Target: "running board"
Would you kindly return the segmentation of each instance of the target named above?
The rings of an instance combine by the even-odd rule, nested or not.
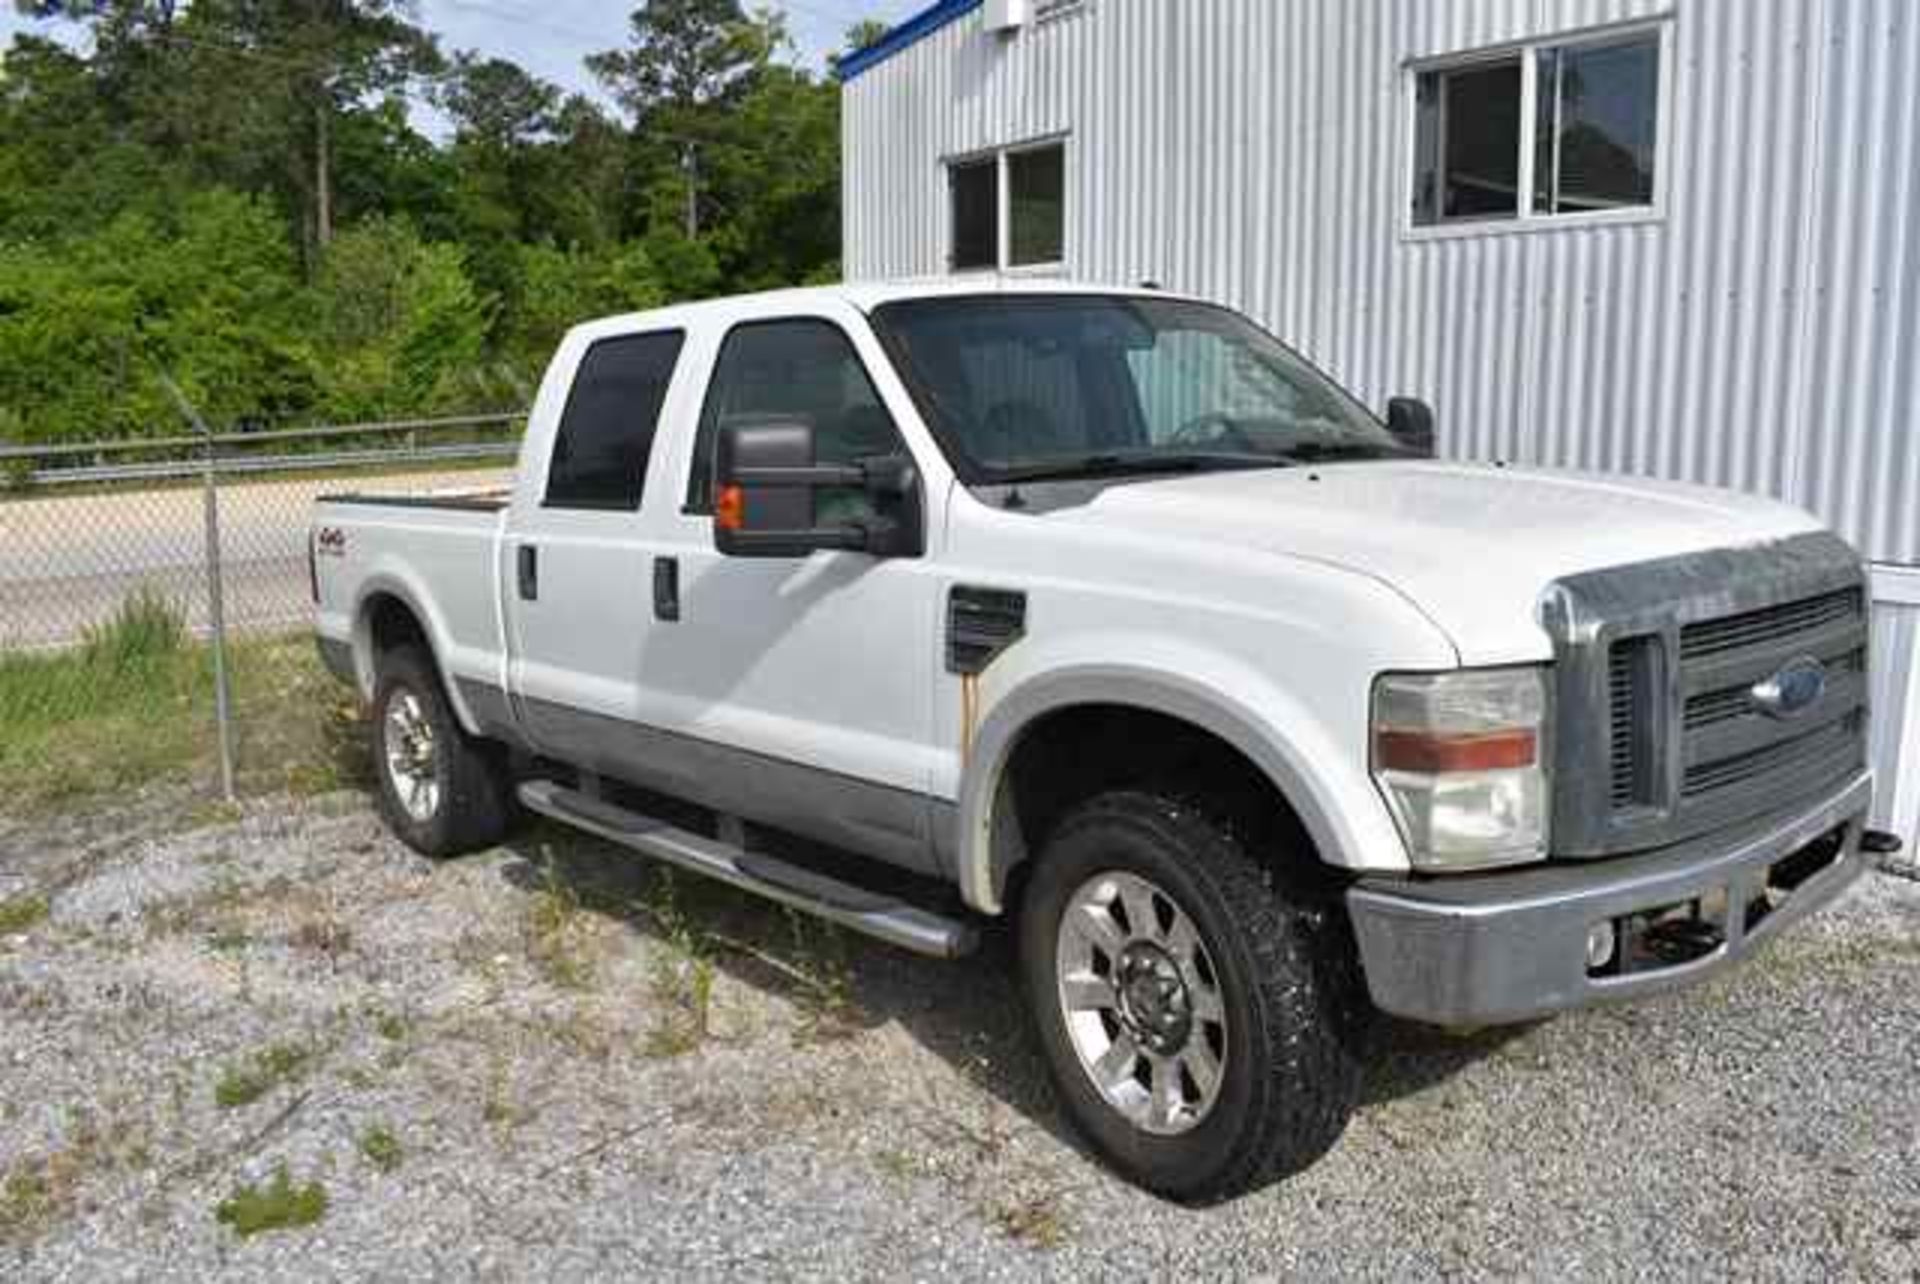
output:
[[[914,952],[942,958],[958,958],[975,950],[978,935],[970,923],[761,854],[711,839],[550,781],[530,781],[518,786],[519,801],[530,810],[652,858],[659,859],[809,913]]]

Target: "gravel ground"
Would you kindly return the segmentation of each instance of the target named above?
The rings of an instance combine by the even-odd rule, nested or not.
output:
[[[1744,971],[1680,996],[1462,1040],[1390,1024],[1379,1029],[1365,1106],[1334,1153],[1292,1182],[1205,1212],[1164,1204],[1109,1177],[1068,1136],[1049,1096],[1002,958],[939,965],[862,942],[548,829],[487,855],[435,867],[388,839],[359,793],[250,803],[239,815],[198,814],[165,795],[53,825],[0,820],[0,905],[43,894],[46,915],[0,931],[0,1277],[27,1278],[775,1276],[1612,1275],[1920,1278],[1920,884],[1879,876]],[[281,1169],[328,1201],[316,1223],[243,1237],[215,1217],[221,1202]]]

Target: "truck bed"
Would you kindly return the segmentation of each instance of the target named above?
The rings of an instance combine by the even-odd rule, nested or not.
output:
[[[415,494],[387,494],[348,492],[318,496],[316,502],[323,504],[349,504],[384,507],[440,509],[492,513],[505,509],[510,501],[510,490],[506,488],[491,488],[479,491]]]

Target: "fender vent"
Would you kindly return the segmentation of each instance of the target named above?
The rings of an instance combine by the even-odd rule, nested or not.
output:
[[[1026,598],[1023,592],[956,585],[951,591],[948,604],[946,662],[948,671],[962,676],[981,673],[998,654],[1023,636]]]

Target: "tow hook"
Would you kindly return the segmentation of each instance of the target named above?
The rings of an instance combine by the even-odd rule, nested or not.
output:
[[[1698,919],[1686,918],[1665,920],[1647,925],[1640,935],[1639,943],[1644,950],[1664,965],[1671,966],[1687,963],[1711,954],[1723,944],[1725,936],[1720,926]]]
[[[1904,847],[1903,841],[1898,835],[1888,831],[1869,829],[1863,832],[1860,842],[1860,849],[1865,853],[1883,856],[1897,855]]]
[[[1897,859],[1904,846],[1901,836],[1887,831],[1868,829],[1861,835],[1860,848],[1863,853],[1877,857],[1877,867],[1881,873],[1893,877],[1920,882],[1920,861]]]

